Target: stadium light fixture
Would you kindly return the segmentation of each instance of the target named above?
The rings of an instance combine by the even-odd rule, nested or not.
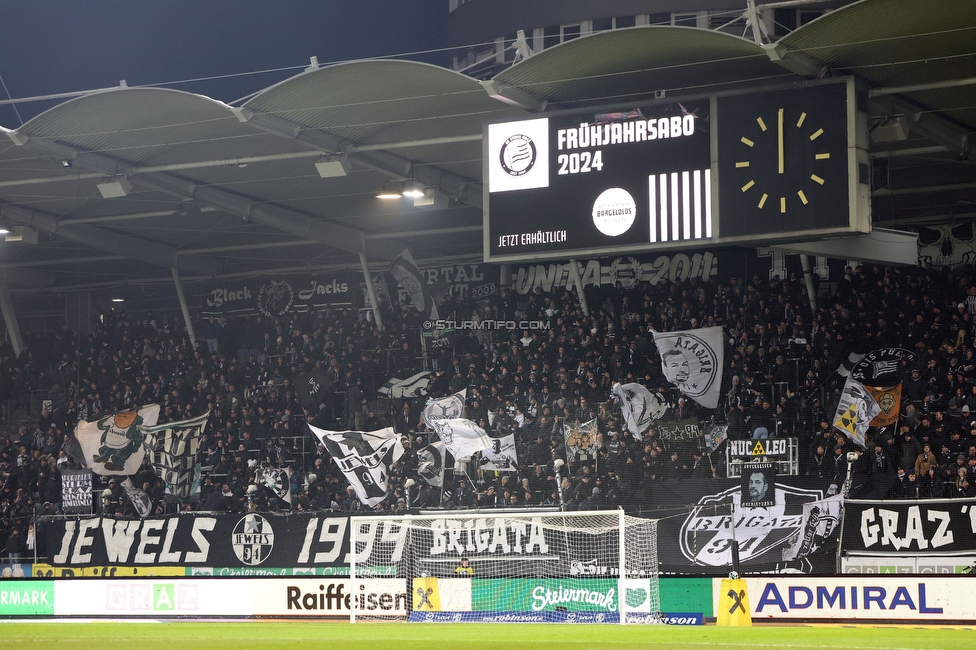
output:
[[[106,176],[101,182],[97,184],[98,189],[104,199],[123,197],[128,195],[132,189],[131,185],[124,174]]]
[[[334,155],[330,156],[323,156],[322,159],[315,163],[315,167],[318,173],[321,178],[330,178],[347,176],[351,168],[351,165],[346,155]]]
[[[376,194],[376,198],[387,200],[398,199],[403,196],[400,184],[391,182],[384,184],[382,189]]]
[[[403,185],[402,194],[403,197],[416,199],[425,197],[425,190],[424,186],[416,181],[408,181]]]

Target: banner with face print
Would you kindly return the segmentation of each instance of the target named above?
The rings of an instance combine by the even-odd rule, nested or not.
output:
[[[714,410],[718,405],[724,360],[723,330],[720,326],[664,333],[652,331],[654,341],[661,355],[663,373],[667,380],[701,405]]]

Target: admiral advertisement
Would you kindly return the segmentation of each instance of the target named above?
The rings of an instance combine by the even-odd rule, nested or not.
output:
[[[741,565],[745,571],[785,571],[816,573],[835,571],[837,541],[839,530],[839,508],[827,499],[837,489],[826,481],[812,477],[779,477],[768,463],[756,463],[753,471],[744,474],[741,480],[712,480],[668,481],[654,484],[645,495],[658,518],[659,562],[662,571],[680,574],[727,574],[731,566],[733,537],[738,542]]]
[[[849,500],[845,502],[845,533],[841,548],[848,553],[892,556],[903,555],[917,556],[962,553],[972,554],[976,546],[976,499],[955,499],[950,500],[898,501],[865,501]]]
[[[745,578],[753,620],[909,620],[915,623],[934,621],[976,621],[976,603],[972,597],[971,579],[963,578],[924,578],[904,576],[876,576],[868,577],[847,576],[838,578],[779,577],[765,578],[757,577]],[[720,580],[716,578],[713,582],[713,603],[717,607],[720,595]]]
[[[316,310],[359,307],[362,301],[358,277],[353,271],[337,271],[308,276],[297,276],[278,279],[264,278],[253,278],[209,286],[205,289],[203,315],[207,316],[260,314],[272,318],[286,314]]]
[[[564,256],[571,251],[635,250],[653,244],[673,247],[712,238],[712,194],[708,101],[659,105],[620,112],[593,112],[487,124],[485,157],[486,197],[486,261],[499,261]]]

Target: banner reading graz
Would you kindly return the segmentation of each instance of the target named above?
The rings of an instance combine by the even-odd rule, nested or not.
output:
[[[825,499],[832,490],[829,482],[815,477],[777,477],[767,489],[765,502],[772,502],[772,506],[752,507],[742,501],[742,483],[738,480],[689,480],[656,482],[638,492],[645,515],[660,518],[658,525],[659,564],[663,573],[725,575],[730,570],[733,532],[738,543],[741,566],[753,572],[783,570],[811,573],[834,570],[838,526],[824,527],[810,533],[805,530],[803,504]],[[827,539],[811,539],[808,547],[818,550],[789,561],[783,559],[795,538],[806,534],[816,536],[824,529],[832,531]]]
[[[267,278],[252,278],[207,286],[204,290],[204,305],[202,311],[203,315],[244,314],[261,314],[271,317],[276,317],[287,313],[306,312],[312,309],[359,307],[361,300],[357,275],[351,271],[337,271],[330,273],[284,277],[279,279]]]
[[[843,551],[887,555],[944,555],[959,552],[972,552],[976,547],[976,499],[954,499],[949,500],[899,501],[846,501],[844,511],[844,538],[841,543]]]

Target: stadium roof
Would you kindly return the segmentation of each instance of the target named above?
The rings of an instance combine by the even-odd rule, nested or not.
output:
[[[921,5],[915,0],[865,0],[824,15],[771,45],[718,32],[682,27],[645,26],[600,33],[546,49],[483,82],[443,68],[413,62],[369,60],[312,68],[262,91],[238,107],[182,91],[123,87],[67,100],[14,130],[0,132],[0,222],[38,231],[37,244],[9,242],[0,247],[0,262],[14,293],[33,294],[131,286],[172,295],[172,267],[185,281],[360,266],[362,254],[370,264],[385,264],[408,245],[420,264],[482,258],[482,124],[488,119],[593,105],[636,105],[654,100],[656,90],[675,100],[726,90],[853,74],[870,87],[875,166],[874,225],[902,227],[974,219],[976,206],[973,141],[976,123],[976,4],[969,0],[942,0]],[[374,196],[387,182],[416,181],[437,193],[431,205],[416,207],[404,201],[381,201]],[[324,161],[335,171],[347,161],[348,174],[322,178],[315,165]],[[104,199],[99,184],[115,190],[120,196]]]

